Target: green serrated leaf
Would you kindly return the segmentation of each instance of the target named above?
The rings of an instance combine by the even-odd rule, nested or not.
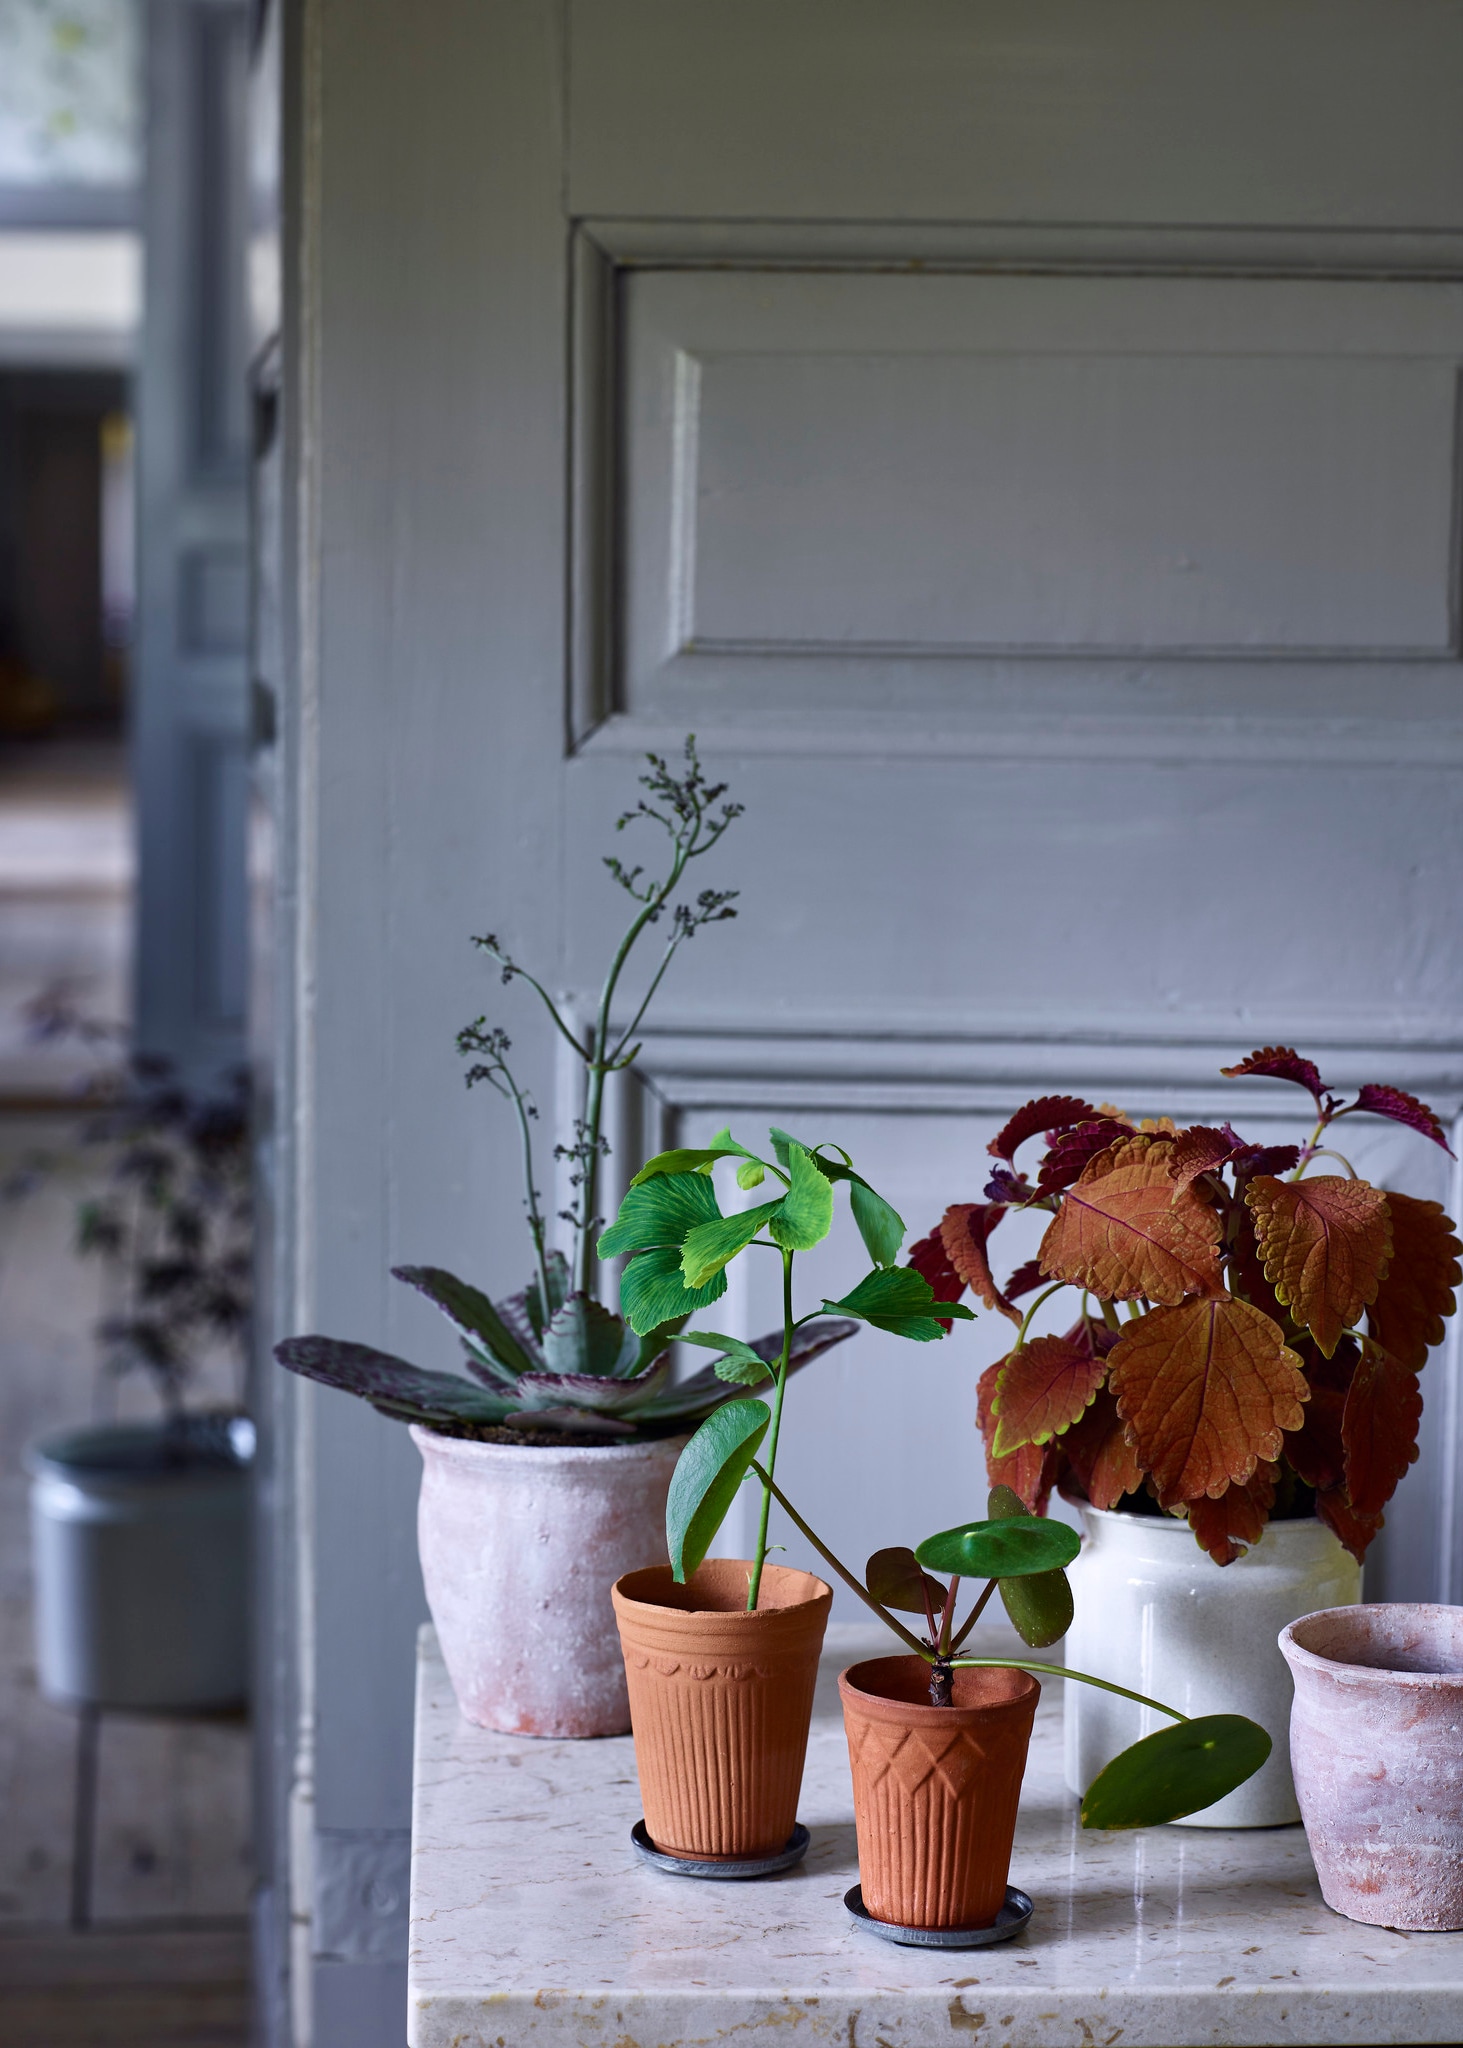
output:
[[[1049,1572],[1069,1564],[1080,1550],[1080,1538],[1064,1523],[1030,1517],[976,1522],[935,1534],[916,1547],[918,1564],[933,1571],[962,1576],[1002,1579]]]
[[[692,1171],[661,1174],[627,1191],[615,1221],[598,1241],[598,1253],[603,1259],[665,1246],[680,1247],[690,1230],[721,1215],[712,1181]]]
[[[870,1257],[881,1267],[893,1267],[904,1241],[906,1227],[898,1212],[860,1177],[850,1171],[848,1175],[850,1205],[854,1220]]]
[[[689,1288],[703,1286],[745,1248],[764,1226],[777,1216],[781,1202],[773,1202],[698,1225],[688,1233],[681,1248],[681,1275]]]
[[[930,1284],[912,1268],[876,1268],[847,1295],[837,1302],[825,1301],[823,1307],[830,1313],[852,1315],[892,1334],[914,1341],[937,1341],[946,1335],[941,1319],[970,1320],[973,1312],[959,1304],[936,1302]]]
[[[1270,1735],[1256,1723],[1238,1715],[1210,1715],[1163,1728],[1125,1749],[1107,1765],[1082,1798],[1081,1817],[1084,1828],[1123,1829],[1168,1823],[1207,1808],[1249,1779],[1267,1760],[1273,1747]]]
[[[679,1247],[658,1247],[638,1253],[628,1264],[620,1280],[620,1309],[633,1330],[641,1336],[674,1319],[683,1318],[719,1299],[727,1291],[724,1273],[717,1273],[707,1285],[692,1290],[684,1285],[680,1268]]]
[[[715,1363],[714,1370],[719,1378],[730,1383],[755,1386],[775,1376],[772,1369],[759,1353],[742,1340],[711,1331],[702,1331],[688,1334],[681,1340],[725,1354]]]
[[[723,1158],[736,1155],[739,1148],[714,1144],[709,1148],[676,1148],[657,1155],[645,1164],[633,1178],[631,1187],[638,1187],[666,1174],[697,1171],[715,1164]]]
[[[833,1188],[805,1149],[794,1144],[788,1147],[789,1190],[769,1222],[769,1235],[787,1251],[809,1251],[827,1236],[831,1228],[833,1212]]]
[[[675,1583],[684,1583],[704,1559],[761,1444],[771,1420],[771,1411],[764,1401],[749,1399],[727,1402],[706,1419],[683,1449],[671,1481],[667,1503],[667,1545]]]
[[[766,1169],[761,1161],[748,1159],[739,1166],[736,1173],[737,1186],[744,1191],[749,1191],[763,1184],[766,1178]]]

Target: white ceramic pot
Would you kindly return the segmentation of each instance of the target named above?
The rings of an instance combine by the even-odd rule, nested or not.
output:
[[[1084,1545],[1070,1572],[1076,1617],[1063,1645],[1066,1664],[1161,1700],[1191,1717],[1224,1711],[1245,1715],[1269,1731],[1274,1746],[1267,1764],[1235,1792],[1179,1825],[1206,1827],[1268,1826],[1300,1820],[1288,1756],[1292,1682],[1276,1639],[1287,1624],[1316,1609],[1351,1606],[1360,1600],[1360,1568],[1326,1526],[1313,1518],[1269,1523],[1262,1538],[1231,1565],[1221,1568],[1200,1550],[1186,1522],[1167,1517],[1101,1511],[1083,1505]],[[1164,1716],[1091,1687],[1070,1683],[1064,1689],[1066,1777],[1069,1788],[1080,1794],[1122,1748],[1170,1722]]]
[[[668,1488],[685,1436],[602,1447],[512,1445],[455,1439],[413,1425],[410,1432],[424,1460],[418,1522],[419,1551],[427,1598],[460,1709],[468,1720],[500,1731],[544,1737],[591,1737],[629,1732],[629,1701],[610,1587],[627,1572],[667,1562],[665,1516]]]
[[[29,1454],[38,1672],[42,1692],[52,1700],[127,1710],[185,1711],[236,1706],[247,1696],[248,1652],[249,1459],[253,1444],[252,1426],[241,1418],[192,1418],[210,1442],[171,1441],[162,1424],[83,1429],[44,1439]]]

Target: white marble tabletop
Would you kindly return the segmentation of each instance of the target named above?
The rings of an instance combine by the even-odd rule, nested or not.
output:
[[[637,1862],[628,1835],[641,1810],[630,1738],[567,1743],[493,1735],[461,1720],[430,1629],[421,1635],[417,1713],[408,2036],[412,2048],[699,2048],[752,2036],[815,2048],[1198,2048],[1198,2044],[1463,2043],[1463,1934],[1402,1935],[1341,1920],[1322,1904],[1301,1827],[1227,1832],[1174,1827],[1122,1835],[1084,1834],[1061,1775],[1061,1682],[1046,1680],[1025,1782],[1010,1878],[1036,1901],[1029,1928],[1004,1946],[960,1952],[897,1948],[854,1926],[842,1902],[858,1875],[847,1757],[834,1679],[838,1668],[890,1647],[880,1630],[830,1627],[800,1807],[813,1844],[802,1866],[771,1881],[714,1884],[661,1875]],[[992,1628],[991,1655],[1015,1640]]]

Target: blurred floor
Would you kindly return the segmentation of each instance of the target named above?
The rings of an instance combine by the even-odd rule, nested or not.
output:
[[[132,828],[121,744],[37,742],[0,755],[0,1185],[34,1153],[62,1160],[33,1196],[0,1205],[0,1814],[0,2043],[5,2048],[132,2048],[132,2043],[201,2048],[247,2041],[248,1729],[240,1719],[185,1722],[115,1715],[102,1723],[94,1930],[75,1936],[68,1929],[75,1717],[39,1697],[33,1666],[25,1446],[39,1434],[94,1418],[152,1412],[146,1387],[99,1385],[90,1329],[99,1309],[98,1274],[72,1257],[73,1210],[85,1171],[74,1150],[74,1112],[65,1107],[89,1061],[85,1053],[26,1044],[23,1005],[44,986],[65,978],[87,1015],[126,1017]]]

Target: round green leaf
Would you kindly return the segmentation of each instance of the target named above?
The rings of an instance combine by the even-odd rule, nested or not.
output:
[[[1258,1724],[1238,1715],[1211,1715],[1164,1728],[1128,1747],[1109,1763],[1085,1794],[1080,1814],[1084,1828],[1125,1829],[1170,1822],[1206,1808],[1233,1791],[1260,1769],[1272,1751],[1271,1737]]]
[[[1063,1523],[1038,1518],[981,1521],[936,1534],[917,1546],[918,1563],[930,1570],[967,1577],[1003,1579],[1047,1572],[1063,1567],[1077,1556],[1081,1544],[1076,1532]]]
[[[1030,1648],[1042,1648],[1056,1642],[1068,1631],[1074,1617],[1074,1600],[1065,1572],[1060,1570],[1001,1581],[1001,1598],[1014,1628]],[[1010,1487],[999,1485],[991,1489],[988,1500],[988,1515],[991,1520],[1034,1519],[1019,1495]]]
[[[667,1545],[675,1583],[684,1583],[702,1562],[764,1438],[772,1416],[769,1406],[758,1399],[728,1401],[708,1416],[684,1448],[672,1477],[667,1503]]]
[[[865,1586],[870,1595],[886,1608],[923,1615],[926,1611],[926,1594],[937,1618],[946,1600],[948,1588],[922,1572],[913,1552],[905,1547],[889,1547],[876,1552],[868,1559],[865,1570]]]

